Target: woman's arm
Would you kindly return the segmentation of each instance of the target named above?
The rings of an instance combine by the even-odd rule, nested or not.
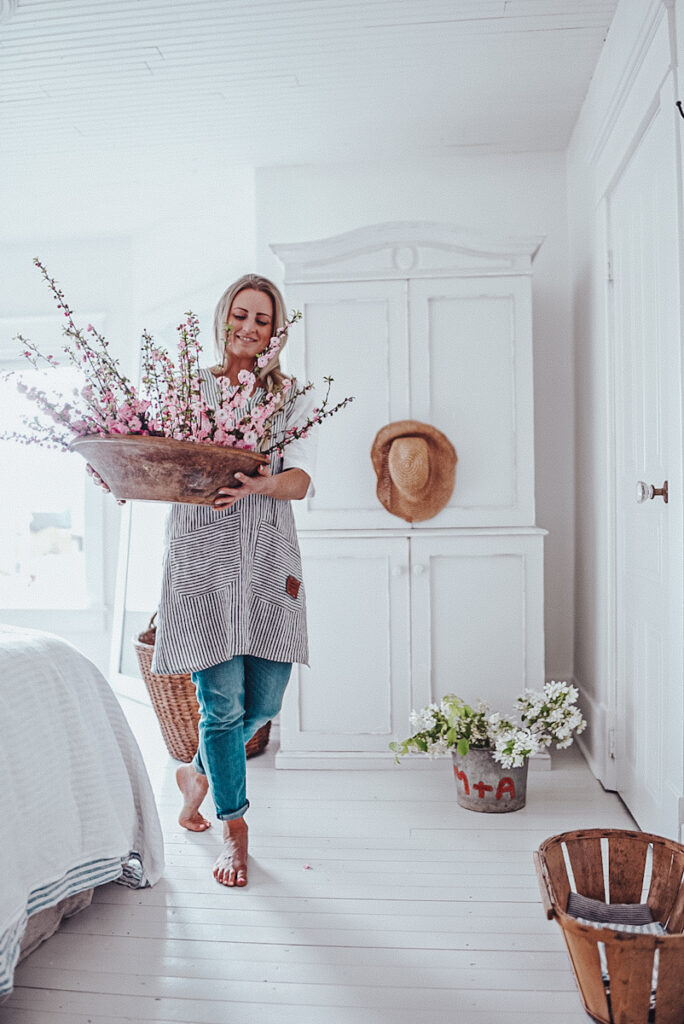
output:
[[[214,501],[212,507],[217,510],[231,507],[235,502],[249,494],[262,494],[280,500],[296,500],[304,498],[309,488],[310,477],[304,470],[294,467],[272,476],[269,467],[263,466],[258,469],[258,474],[252,477],[239,472],[235,474],[236,479],[241,480],[241,486],[234,488],[224,487],[220,488]]]

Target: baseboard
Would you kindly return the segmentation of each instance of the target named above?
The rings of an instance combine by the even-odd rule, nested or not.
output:
[[[386,769],[396,767],[393,752],[366,752],[284,751],[278,750],[275,755],[275,768],[280,769],[304,769],[327,770],[343,769],[350,770],[365,770]],[[419,754],[412,754],[401,759],[401,767],[415,770],[442,770],[443,761],[451,761],[451,754],[430,758]],[[551,756],[546,750],[529,758],[529,769],[536,772],[551,770]]]
[[[275,755],[275,767],[279,769],[350,770],[391,769],[396,767],[393,752],[384,752],[314,751],[286,751],[278,750]],[[403,758],[402,766],[409,764],[413,767],[433,768],[443,759],[430,759],[426,757]]]
[[[552,769],[552,763],[551,754],[547,749],[538,753],[531,755],[528,760],[530,771],[548,771]]]

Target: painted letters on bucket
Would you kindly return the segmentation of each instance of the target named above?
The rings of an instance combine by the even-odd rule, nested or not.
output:
[[[499,781],[496,790],[496,800],[501,800],[503,796],[507,794],[514,801],[516,796],[514,779],[509,776],[504,776]],[[470,796],[470,787],[468,778],[466,773],[454,766],[454,771],[457,781],[462,781],[463,783],[466,795]],[[477,791],[480,798],[484,798],[485,792],[489,792],[493,791],[493,786],[488,785],[481,781],[473,785],[473,789]]]
[[[460,755],[456,749],[452,750],[452,755],[457,801],[460,806],[473,811],[501,813],[519,810],[525,806],[528,765],[527,759],[521,767],[505,768],[493,758],[493,749],[471,747],[466,754]]]

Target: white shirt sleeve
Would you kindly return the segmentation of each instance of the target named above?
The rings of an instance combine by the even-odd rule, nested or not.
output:
[[[288,443],[283,450],[283,470],[294,468],[302,469],[310,477],[310,482],[306,497],[311,497],[315,494],[314,479],[316,458],[318,443],[318,432],[321,428],[321,424],[316,424],[311,429],[307,437],[294,440]],[[304,425],[317,404],[314,388],[304,394],[299,396],[291,406],[286,423],[287,428],[295,426]]]

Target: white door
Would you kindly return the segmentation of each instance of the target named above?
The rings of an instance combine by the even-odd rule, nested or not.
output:
[[[613,268],[609,303],[615,359],[616,403],[616,489],[615,522],[617,639],[616,660],[616,774],[618,790],[641,828],[678,839],[683,784],[682,573],[681,398],[678,209],[674,95],[670,79],[661,90],[661,101],[637,139],[620,176],[608,194],[608,236]],[[669,500],[655,492],[668,480]]]

